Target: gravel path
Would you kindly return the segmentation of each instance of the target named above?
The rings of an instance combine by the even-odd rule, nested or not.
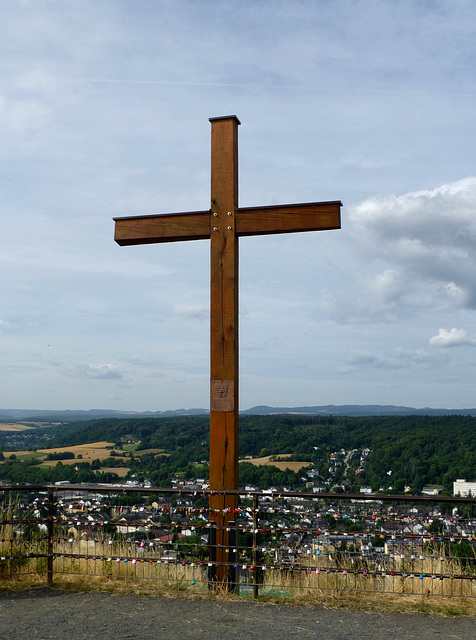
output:
[[[77,593],[43,588],[38,590],[0,594],[0,639],[11,640],[148,640],[197,639],[210,638],[214,640],[257,639],[283,640],[288,638],[338,640],[405,640],[414,638],[420,640],[476,640],[476,619],[469,617],[449,618],[407,614],[381,614],[356,611],[298,607],[242,602],[176,599],[156,597],[99,593]]]

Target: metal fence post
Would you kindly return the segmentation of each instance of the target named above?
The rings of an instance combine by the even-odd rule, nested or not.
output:
[[[216,556],[217,558],[216,549],[216,530],[214,526],[209,527],[209,558],[208,575],[209,589],[213,589],[216,581]]]
[[[53,562],[54,558],[53,553],[54,519],[54,493],[52,487],[48,487],[47,519],[47,582],[48,586],[51,586],[53,582]]]
[[[258,556],[257,544],[258,530],[258,496],[254,494],[253,499],[253,524],[252,547],[252,560],[253,566],[252,570],[253,582],[253,598],[257,599],[259,590],[258,581],[258,570],[257,566]]]
[[[229,529],[228,540],[229,547],[228,548],[228,583],[229,591],[239,593],[239,569],[237,568],[238,556],[238,534],[236,525],[236,521],[229,521],[228,524]]]

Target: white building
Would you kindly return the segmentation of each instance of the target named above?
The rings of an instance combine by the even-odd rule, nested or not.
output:
[[[471,495],[472,497],[476,496],[476,482],[468,482],[464,479],[457,479],[453,484],[453,496],[459,496],[463,497]]]

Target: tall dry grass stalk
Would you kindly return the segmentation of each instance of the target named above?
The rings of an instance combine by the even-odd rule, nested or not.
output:
[[[357,562],[349,558],[341,562],[338,569],[329,557],[324,557],[317,567],[316,561],[311,561],[307,564],[297,564],[293,570],[269,569],[263,572],[263,588],[276,590],[321,591],[357,592],[383,594],[400,594],[424,596],[438,596],[476,598],[476,580],[469,568],[464,568],[458,559],[441,556],[433,556],[394,558],[376,570],[368,570],[364,562]]]
[[[37,536],[33,539],[22,536],[24,530],[20,523],[15,523],[16,504],[9,504],[0,511],[0,579],[13,578],[19,578],[23,576],[31,576],[37,574],[43,574],[46,570],[46,559],[42,556],[46,551],[46,540],[41,536]]]
[[[206,562],[195,561],[181,562],[167,559],[167,553],[158,554],[156,550],[152,552],[145,550],[139,554],[137,545],[119,541],[108,542],[85,540],[70,540],[57,541],[55,545],[55,558],[53,566],[55,579],[61,575],[70,576],[104,578],[123,581],[143,581],[161,583],[177,588],[181,586],[197,591],[207,588],[208,583]]]

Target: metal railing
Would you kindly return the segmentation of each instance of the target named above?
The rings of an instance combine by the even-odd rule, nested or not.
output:
[[[209,509],[210,490],[128,487],[94,485],[27,485],[0,487],[0,580],[17,579],[32,575],[43,576],[48,585],[65,577],[92,580],[146,580],[157,585],[165,583],[189,590],[202,590],[216,585],[218,575],[226,574],[226,588],[244,593],[286,595],[299,591],[347,591],[475,598],[476,594],[476,498],[467,498],[255,491],[239,491],[239,505],[227,523],[228,549],[218,552],[216,519]]]

